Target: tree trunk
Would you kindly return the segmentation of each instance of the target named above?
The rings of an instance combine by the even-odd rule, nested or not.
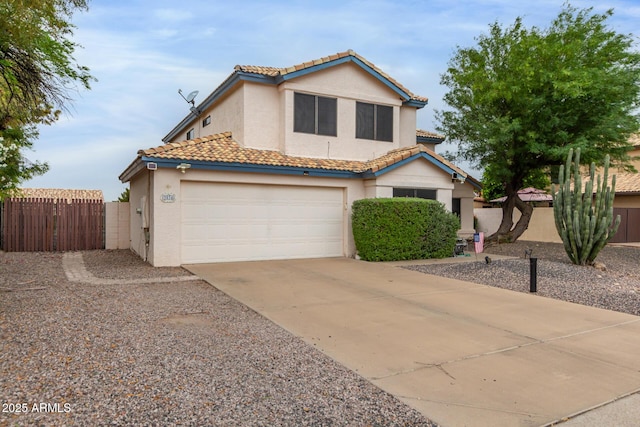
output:
[[[489,242],[506,243],[515,242],[524,232],[527,228],[533,212],[533,207],[520,199],[516,190],[509,193],[502,207],[503,214],[501,223],[497,231],[485,239]],[[513,223],[513,213],[515,207],[521,212],[521,217],[515,225]]]

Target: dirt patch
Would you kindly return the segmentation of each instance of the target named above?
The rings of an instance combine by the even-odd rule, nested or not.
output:
[[[182,326],[210,327],[214,327],[215,318],[214,318],[207,312],[199,312],[197,313],[173,314],[165,318],[161,319],[161,323],[179,327]]]

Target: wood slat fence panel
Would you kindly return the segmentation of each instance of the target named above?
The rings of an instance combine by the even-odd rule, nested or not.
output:
[[[56,249],[59,251],[82,250],[99,249],[104,248],[104,204],[98,200],[74,200],[70,203],[62,203],[58,204],[57,221],[57,240]]]
[[[69,202],[63,199],[7,198],[1,207],[2,213],[2,249],[9,252],[24,251],[66,251],[100,249],[104,248],[104,203],[100,200],[73,200]]]

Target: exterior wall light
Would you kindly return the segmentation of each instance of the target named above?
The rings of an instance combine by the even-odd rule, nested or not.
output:
[[[185,170],[191,168],[191,164],[185,163],[181,163],[175,167],[177,168],[175,169],[179,169],[183,174],[187,171]]]
[[[464,184],[466,177],[463,175],[456,172],[453,172],[452,175],[452,182],[458,181],[459,183]]]

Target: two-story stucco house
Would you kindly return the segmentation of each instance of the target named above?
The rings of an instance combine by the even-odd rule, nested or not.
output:
[[[163,138],[164,145],[139,151],[137,157],[120,176],[121,182],[130,182],[132,249],[155,266],[174,266],[188,263],[343,256],[352,257],[356,252],[350,224],[352,202],[361,198],[413,196],[436,199],[461,216],[461,235],[473,234],[473,199],[477,181],[436,153],[434,148],[444,137],[416,129],[416,112],[427,104],[427,99],[416,95],[355,52],[348,51],[287,68],[236,66],[232,74]]]

